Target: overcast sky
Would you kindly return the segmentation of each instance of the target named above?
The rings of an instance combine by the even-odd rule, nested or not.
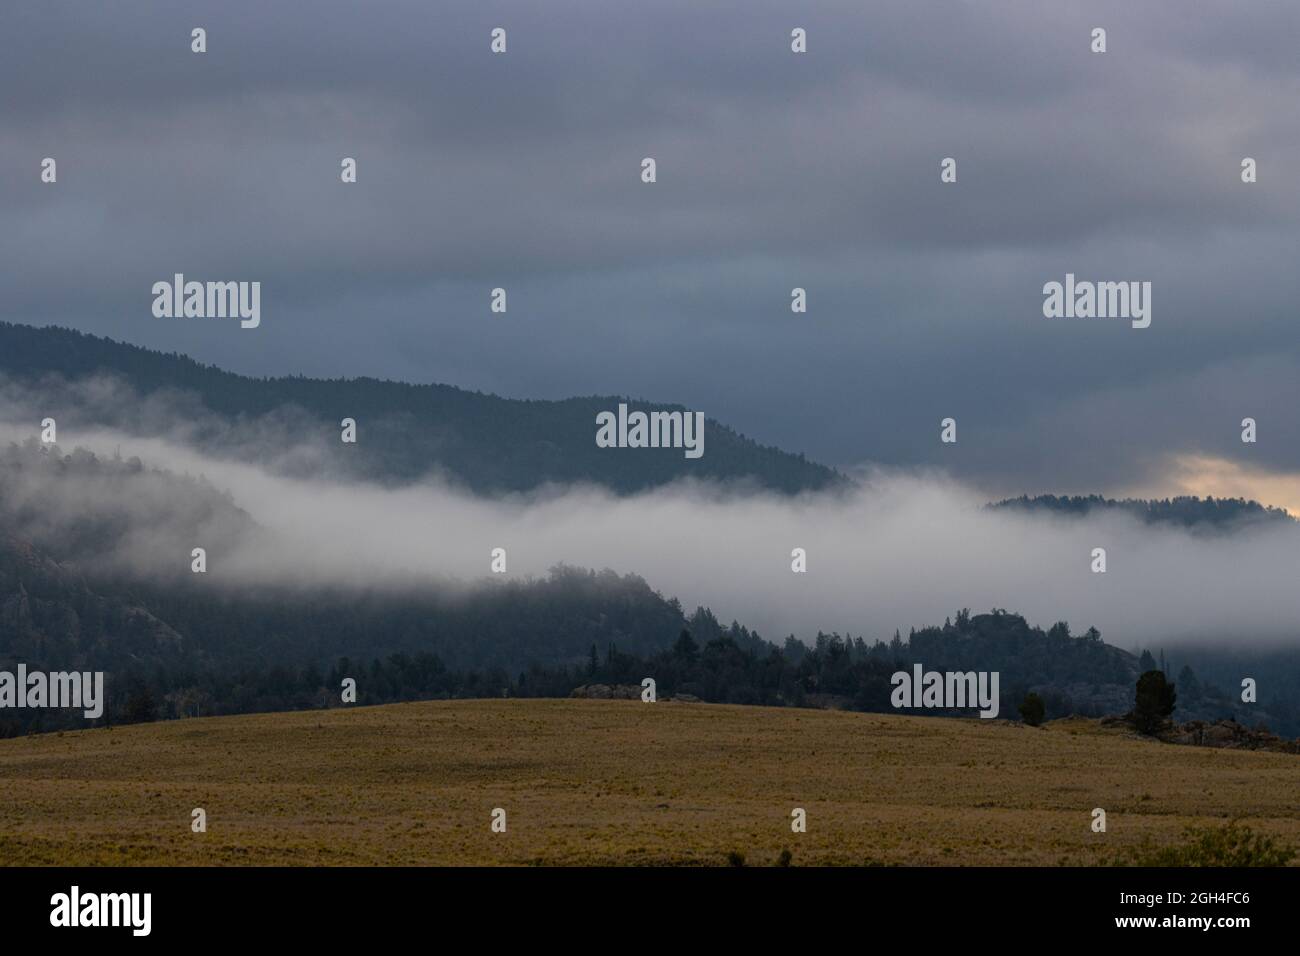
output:
[[[1300,104],[1300,4],[1289,2],[829,2],[558,0],[519,2],[43,2],[7,3],[0,30],[0,315],[11,321],[62,324],[258,374],[365,375],[442,382],[523,398],[613,392],[687,404],[756,438],[835,464],[937,465],[991,492],[1244,492],[1300,506],[1300,268]],[[150,286],[178,271],[190,278],[261,281],[262,324],[154,318]],[[1151,281],[1153,323],[1044,319],[1042,285],[1070,272],[1083,279]],[[790,313],[791,287],[808,289],[809,314]],[[488,312],[492,287],[508,289],[508,314]],[[958,419],[958,444],[938,442],[942,417]],[[1259,444],[1239,442],[1244,416],[1259,420]],[[343,156],[358,159],[359,183],[339,182]],[[791,28],[808,29],[808,54],[790,53]],[[38,181],[44,156],[57,158],[58,184]],[[207,28],[208,53],[189,52],[192,27]],[[489,31],[507,28],[508,53],[490,53]],[[1108,53],[1090,53],[1090,30],[1107,28]],[[941,184],[939,163],[957,158],[958,183]],[[639,181],[644,156],[658,160],[658,183]],[[1259,182],[1241,183],[1240,161],[1258,160]]]

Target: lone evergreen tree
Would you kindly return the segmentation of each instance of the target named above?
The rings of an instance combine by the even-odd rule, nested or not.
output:
[[[1045,715],[1045,706],[1041,697],[1033,692],[1028,692],[1018,709],[1023,721],[1030,726],[1036,727],[1041,724]]]
[[[1165,718],[1172,714],[1175,706],[1176,696],[1175,685],[1167,680],[1163,672],[1159,670],[1149,670],[1141,675],[1136,686],[1135,704],[1133,714],[1133,721],[1138,730],[1145,734],[1154,734],[1161,726]]]

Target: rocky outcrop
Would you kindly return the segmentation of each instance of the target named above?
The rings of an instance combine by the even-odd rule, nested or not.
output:
[[[1252,729],[1234,720],[1223,719],[1215,721],[1194,720],[1181,723],[1166,720],[1154,738],[1167,743],[1228,749],[1260,750],[1300,754],[1300,739],[1290,740],[1272,733],[1262,726]],[[1122,716],[1114,715],[1102,718],[1099,723],[1104,727],[1136,731],[1130,713]]]
[[[1175,725],[1161,735],[1161,739],[1173,743],[1233,749],[1263,750],[1292,753],[1300,753],[1300,739],[1290,740],[1280,737],[1263,728],[1251,729],[1233,720],[1223,720],[1212,722],[1195,720]]]

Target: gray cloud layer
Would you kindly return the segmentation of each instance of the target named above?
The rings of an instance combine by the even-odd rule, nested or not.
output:
[[[684,402],[759,438],[829,461],[941,466],[989,491],[1104,490],[1159,482],[1175,452],[1241,456],[1237,422],[1249,414],[1262,422],[1252,465],[1300,472],[1300,338],[1294,333],[1300,200],[1290,172],[1300,154],[1296,4],[1231,2],[1059,5],[1028,2],[738,3],[343,3],[38,3],[7,11],[0,51],[6,122],[0,131],[1,309],[13,321],[58,322],[258,373],[373,374],[541,397],[616,391]],[[149,286],[179,270],[198,278],[262,280],[264,325],[251,333],[228,323],[153,319]],[[1154,324],[1048,322],[1041,316],[1041,284],[1065,275],[1153,282]],[[937,166],[945,155],[959,159],[959,184],[941,186]],[[510,313],[488,315],[488,289],[508,287]],[[637,165],[647,154],[659,160],[659,183],[642,186]],[[1238,163],[1247,154],[1260,162],[1260,183],[1242,185]],[[938,420],[959,419],[959,445],[938,444]],[[810,314],[789,313],[789,289],[809,288]],[[509,29],[509,54],[488,53],[488,30]],[[338,182],[340,157],[359,159],[360,183]],[[809,29],[809,54],[789,53],[790,27]],[[39,184],[38,162],[58,158],[59,184]],[[1088,52],[1091,27],[1108,28],[1110,52]],[[209,53],[189,53],[189,29],[207,27]]]

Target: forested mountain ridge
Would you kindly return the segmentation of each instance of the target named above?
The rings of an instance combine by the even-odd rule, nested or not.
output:
[[[1149,525],[1166,524],[1194,530],[1238,530],[1244,527],[1263,525],[1297,525],[1296,519],[1283,509],[1240,498],[1222,498],[1187,496],[1159,499],[1111,499],[1096,495],[1082,496],[1058,496],[1049,494],[1031,497],[1026,495],[989,504],[990,509],[1036,513],[1051,513],[1079,517],[1100,513],[1123,513],[1137,518]]]
[[[706,607],[691,614],[637,575],[559,567],[540,580],[495,581],[455,587],[413,578],[397,587],[230,582],[222,552],[265,534],[228,494],[205,481],[78,449],[68,453],[34,439],[0,448],[0,667],[20,660],[36,670],[95,669],[109,672],[110,719],[153,712],[166,716],[272,710],[337,702],[339,673],[364,673],[364,699],[373,702],[430,696],[565,695],[582,681],[662,678],[664,691],[694,694],[708,700],[885,709],[891,672],[919,662],[929,669],[996,670],[1002,674],[1002,716],[1011,718],[1022,695],[1031,690],[1045,699],[1049,715],[1114,713],[1130,701],[1138,657],[1102,643],[1095,631],[1076,638],[1062,622],[1044,631],[1005,611],[971,615],[888,642],[820,635],[812,651],[793,639],[778,647],[737,622],[725,627]],[[41,415],[24,414],[34,433],[44,413],[58,414],[61,435],[75,438],[78,425],[163,427],[185,417],[194,427],[183,437],[202,448],[248,457],[274,451],[285,436],[312,430],[332,461],[357,451],[338,442],[338,419],[350,414],[386,453],[350,456],[357,475],[396,482],[460,460],[459,422],[499,431],[486,406],[516,417],[500,431],[520,427],[519,409],[536,411],[535,433],[572,402],[516,402],[447,388],[361,380],[249,379],[162,354],[71,332],[0,325],[0,388],[7,399],[28,390],[41,396]],[[1190,660],[1179,716],[1267,721],[1286,733],[1300,730],[1300,674],[1262,653],[1245,673],[1270,674],[1268,706],[1242,708],[1233,700],[1242,665],[1240,641]],[[1076,514],[1119,509],[1159,522],[1215,532],[1259,523],[1296,523],[1283,512],[1246,501],[1185,498],[1148,502],[1048,497],[1007,501],[989,507]],[[452,475],[479,491],[524,478],[504,450],[481,445],[466,455],[469,470]],[[680,476],[670,468],[656,479],[648,457],[629,451],[608,458],[633,463],[636,474],[602,473],[624,491]],[[68,715],[4,714],[6,732],[54,725]],[[820,470],[798,458],[747,444],[760,470],[775,461]],[[215,560],[208,574],[190,574],[189,549],[200,541]],[[390,401],[395,394],[438,406],[425,418]],[[581,447],[594,454],[594,403],[583,419]],[[64,387],[110,375],[129,389]],[[761,484],[766,480],[742,469],[731,476]],[[438,415],[450,415],[451,431],[443,434]],[[335,409],[340,394],[358,406]]]
[[[620,400],[639,410],[686,411],[683,407],[615,396],[578,397],[555,401],[510,399],[440,384],[419,385],[369,378],[323,380],[303,377],[257,378],[238,375],[175,353],[163,353],[67,329],[0,323],[0,374],[23,384],[56,376],[68,382],[106,374],[122,382],[142,399],[182,392],[197,400],[188,436],[202,450],[262,461],[278,450],[291,422],[293,438],[316,446],[329,463],[348,476],[384,482],[406,482],[435,472],[481,494],[529,490],[550,483],[590,482],[627,494],[687,477],[741,483],[787,493],[832,487],[845,481],[836,471],[773,447],[764,446],[711,419],[706,419],[704,456],[688,460],[680,448],[601,449],[595,442],[597,413],[616,410]],[[56,412],[61,427],[101,425],[148,432],[150,416],[95,400],[77,402],[70,393]],[[357,420],[361,455],[339,441],[339,422],[346,417]],[[278,434],[259,442],[254,429],[241,427],[238,441],[227,433],[236,425],[267,424]]]

